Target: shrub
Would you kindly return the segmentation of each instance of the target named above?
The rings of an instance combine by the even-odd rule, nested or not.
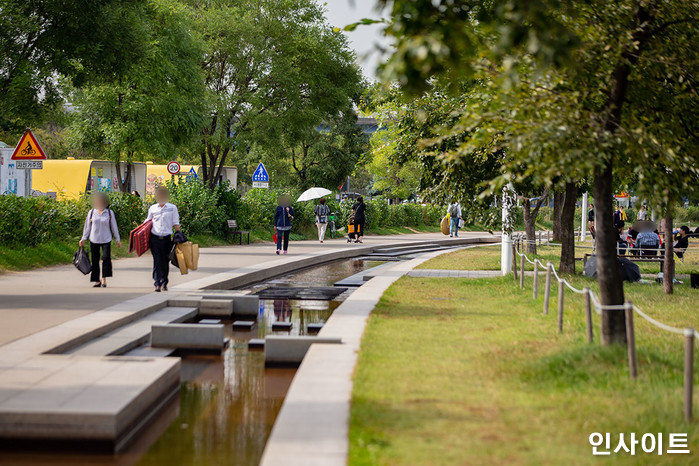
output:
[[[221,189],[211,190],[200,181],[195,180],[183,183],[168,182],[171,202],[177,206],[180,217],[181,226],[186,235],[192,235],[210,233],[218,235],[223,233],[228,217],[228,209],[222,208],[219,203],[221,196]]]

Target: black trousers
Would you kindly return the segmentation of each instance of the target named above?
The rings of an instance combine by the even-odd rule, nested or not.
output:
[[[100,282],[100,251],[101,249],[102,270],[101,277],[103,278],[112,277],[111,245],[111,242],[107,243],[94,243],[90,242],[91,272],[90,282]]]
[[[365,221],[364,217],[359,219],[355,218],[355,223],[354,221],[355,229],[355,238],[359,239],[359,238],[363,236],[364,232],[365,225]]]
[[[166,285],[168,284],[169,266],[169,257],[173,244],[170,236],[164,237],[158,237],[154,235],[151,235],[150,240],[150,247],[153,260],[153,278],[155,287]]]
[[[288,250],[289,239],[290,235],[290,230],[286,230],[284,231],[277,230],[277,250],[281,250],[283,246],[283,248],[284,252]]]

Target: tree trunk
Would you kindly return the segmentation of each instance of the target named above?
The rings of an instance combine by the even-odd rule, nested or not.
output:
[[[605,165],[595,169],[594,182],[595,217],[596,221],[597,267],[598,281],[600,289],[600,300],[602,305],[620,305],[624,303],[624,294],[619,263],[617,258],[615,229],[613,223],[613,211],[612,207],[613,191],[613,165],[611,161],[607,161]],[[624,310],[602,310],[602,323],[601,340],[604,345],[626,342],[625,316]]]
[[[562,223],[561,214],[562,216],[563,203],[565,199],[565,191],[554,191],[553,196],[554,203],[553,210],[553,216],[552,237],[553,241],[557,242],[561,241],[562,235]]]
[[[559,268],[559,273],[575,274],[575,211],[577,196],[577,188],[574,182],[567,182],[565,186],[565,191],[561,197],[563,197],[563,202],[561,206],[560,219],[560,227],[561,256]]]
[[[531,201],[528,197],[523,200],[523,215],[525,226],[525,233],[527,242],[526,247],[526,253],[536,254],[537,250],[535,234],[536,226],[536,214],[532,215],[531,205]]]
[[[663,286],[665,294],[672,294],[674,290],[675,265],[673,249],[673,219],[671,209],[668,208],[665,216],[664,235],[664,253],[665,255],[663,265]]]
[[[132,170],[133,162],[126,162],[126,175],[122,180],[121,166],[121,162],[115,162],[115,168],[117,179],[118,188],[120,192],[124,193],[129,192]]]

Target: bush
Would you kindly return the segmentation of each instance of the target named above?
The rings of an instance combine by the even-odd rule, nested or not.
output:
[[[222,208],[219,203],[222,190],[218,189],[211,191],[204,183],[195,180],[184,183],[167,182],[170,193],[170,201],[178,207],[181,227],[185,234],[192,235],[209,233],[217,235],[222,235],[228,219],[229,208]]]

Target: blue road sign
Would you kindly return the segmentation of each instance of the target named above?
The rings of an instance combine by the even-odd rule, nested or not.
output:
[[[198,179],[198,176],[196,170],[192,167],[185,178],[185,182],[193,181]]]
[[[262,182],[269,182],[269,176],[263,164],[263,163],[260,162],[253,175],[252,178],[253,181]]]

